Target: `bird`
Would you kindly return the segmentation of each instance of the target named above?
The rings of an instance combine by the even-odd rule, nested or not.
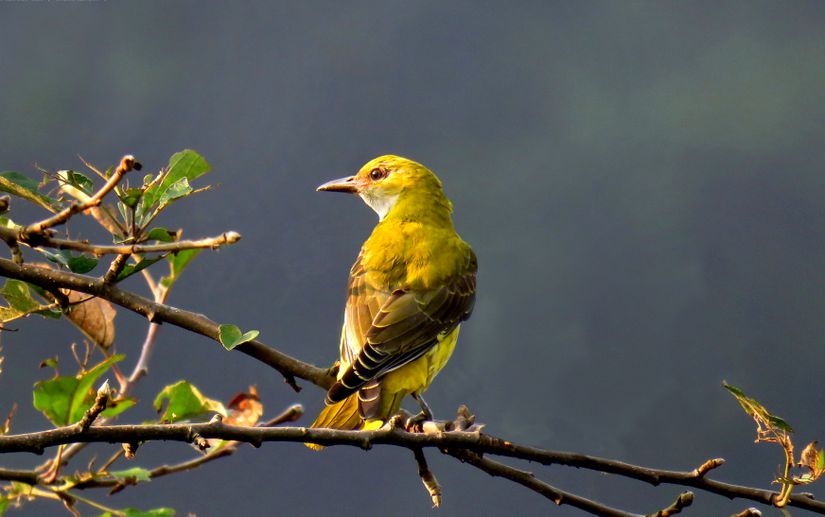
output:
[[[410,394],[422,410],[407,421],[407,426],[433,419],[432,410],[421,396],[454,352],[461,324],[472,314],[476,296],[477,259],[473,250],[455,231],[452,220],[452,204],[443,192],[441,180],[424,165],[397,155],[384,155],[370,160],[355,175],[326,182],[318,187],[317,191],[356,194],[378,214],[379,221],[363,245],[350,271],[335,383],[327,391],[324,408],[311,426],[338,429],[378,429],[399,411],[403,399]],[[308,444],[311,448],[322,449],[319,445]]]

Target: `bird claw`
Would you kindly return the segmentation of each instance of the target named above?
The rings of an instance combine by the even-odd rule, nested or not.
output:
[[[419,413],[406,419],[404,426],[405,430],[409,432],[423,432],[424,427],[424,423],[432,418],[423,411]]]

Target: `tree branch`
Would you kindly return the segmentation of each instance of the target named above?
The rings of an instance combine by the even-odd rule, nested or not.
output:
[[[34,433],[0,436],[0,453],[17,452],[43,453],[45,448],[67,443],[84,442],[133,443],[154,440],[178,441],[192,443],[197,439],[221,439],[249,443],[256,447],[265,442],[287,442],[314,443],[325,446],[348,445],[366,449],[382,444],[398,446],[413,450],[417,448],[437,448],[457,457],[467,451],[479,454],[490,454],[537,462],[547,465],[560,464],[614,474],[644,481],[656,485],[664,483],[692,487],[731,498],[739,498],[770,504],[777,492],[715,481],[688,471],[659,470],[591,456],[519,446],[496,437],[475,432],[453,431],[434,433],[412,433],[393,427],[370,431],[346,431],[330,429],[294,427],[238,427],[216,421],[196,424],[92,426],[85,431],[75,425]],[[825,513],[825,502],[818,501],[807,495],[798,494],[791,496],[788,505]]]
[[[70,289],[99,297],[144,316],[151,322],[165,322],[205,336],[219,342],[219,325],[205,316],[153,301],[110,284],[105,283],[98,278],[29,265],[18,265],[10,260],[0,258],[0,275],[28,282],[49,289]],[[238,346],[234,349],[246,354],[272,367],[281,373],[290,386],[299,391],[295,378],[301,378],[326,389],[332,384],[333,380],[326,370],[303,362],[268,346],[256,339]]]
[[[28,239],[36,246],[77,251],[90,253],[95,255],[118,254],[126,255],[133,254],[173,252],[189,249],[215,249],[225,245],[231,245],[242,239],[239,233],[232,231],[227,231],[218,236],[193,240],[185,240],[168,243],[154,244],[133,244],[111,245],[92,244],[87,241],[81,241],[51,237],[47,235],[40,235]],[[17,238],[19,234],[15,229],[7,227],[0,227],[0,239],[8,242]]]
[[[140,163],[131,155],[126,155],[121,160],[119,165],[108,180],[89,200],[79,203],[73,203],[63,210],[48,218],[32,224],[25,227],[20,231],[19,238],[21,242],[25,242],[34,235],[41,234],[47,229],[64,223],[74,215],[99,205],[104,197],[119,183],[124,174],[134,169],[139,171],[142,167]]]

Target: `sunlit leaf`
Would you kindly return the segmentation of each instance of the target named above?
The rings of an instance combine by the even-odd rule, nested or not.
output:
[[[115,363],[123,359],[125,355],[114,355],[79,376],[58,376],[48,380],[34,383],[33,400],[34,407],[44,413],[49,420],[55,425],[62,426],[77,422],[92,405],[94,401],[96,393],[92,387],[99,378]]]
[[[143,188],[125,188],[119,196],[121,202],[128,207],[133,208],[136,206],[140,199],[143,194]]]
[[[813,441],[806,446],[800,454],[799,467],[807,469],[807,472],[800,476],[792,478],[796,484],[807,484],[817,480],[825,473],[825,450],[818,447],[818,441]]]
[[[16,172],[9,171],[0,173],[0,190],[35,203],[52,212],[56,212],[59,206],[58,201],[42,194],[38,192],[38,185],[37,181]]]
[[[58,171],[58,177],[64,181],[69,185],[78,189],[87,195],[91,196],[95,190],[93,181],[83,174],[72,170]]]
[[[168,187],[159,198],[159,206],[163,207],[175,200],[185,196],[192,192],[192,189],[187,178],[182,178]]]
[[[113,305],[108,301],[98,297],[89,298],[87,294],[76,291],[69,291],[67,296],[70,304],[85,299],[89,299],[70,307],[66,316],[78,329],[92,341],[103,349],[107,349],[114,343],[115,335],[115,319],[117,312]]]
[[[161,279],[161,284],[169,289],[178,279],[183,271],[202,250],[200,249],[187,249],[174,253],[169,257],[170,267],[170,275]]]
[[[155,240],[161,242],[173,242],[177,241],[180,237],[180,230],[174,232],[162,227],[158,227],[150,230],[147,235],[147,240]]]
[[[126,410],[132,407],[136,404],[136,400],[129,398],[124,398],[115,401],[111,401],[107,406],[107,407],[101,414],[102,416],[107,417],[113,417],[118,415],[122,413]]]
[[[166,170],[166,174],[161,182],[149,188],[144,196],[143,203],[143,213],[148,213],[150,208],[159,202],[161,198],[170,188],[174,184],[185,178],[189,183],[201,176],[209,171],[211,167],[207,161],[195,151],[187,149],[172,155]]]
[[[191,419],[209,414],[216,413],[226,416],[227,412],[223,405],[219,401],[207,398],[193,385],[186,381],[180,381],[172,385],[166,386],[157,396],[154,401],[154,408],[160,415],[160,420],[166,422],[174,422]]]
[[[263,406],[258,395],[257,390],[255,386],[250,386],[249,391],[236,394],[227,405],[229,415],[222,421],[228,425],[251,427],[255,426],[263,414]],[[212,449],[215,450],[227,444],[228,440],[216,439],[208,439],[207,441]]]
[[[151,477],[151,472],[145,468],[139,467],[134,467],[126,470],[114,471],[107,472],[113,477],[126,480],[127,479],[133,479],[137,481],[150,481]]]
[[[117,281],[120,281],[139,272],[164,258],[164,254],[159,256],[150,258],[143,258],[138,264],[127,264],[117,276]]]
[[[241,344],[255,339],[259,334],[259,330],[251,330],[243,334],[239,327],[231,324],[221,324],[219,328],[219,339],[221,343],[227,350],[231,350]]]
[[[759,423],[774,431],[779,430],[789,433],[793,432],[791,426],[781,418],[770,413],[764,406],[754,399],[745,395],[742,390],[723,381],[723,387],[729,391],[736,399],[740,404],[745,412]]]
[[[33,311],[41,307],[39,303],[32,298],[28,284],[18,280],[7,280],[0,292],[13,309],[14,308],[22,313]]]

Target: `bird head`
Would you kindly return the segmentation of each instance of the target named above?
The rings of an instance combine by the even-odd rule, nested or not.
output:
[[[358,194],[379,216],[383,220],[391,210],[403,200],[413,198],[439,200],[446,200],[443,195],[440,181],[429,169],[414,161],[394,155],[384,155],[367,162],[355,175],[326,182],[318,187],[317,191],[341,192]]]

